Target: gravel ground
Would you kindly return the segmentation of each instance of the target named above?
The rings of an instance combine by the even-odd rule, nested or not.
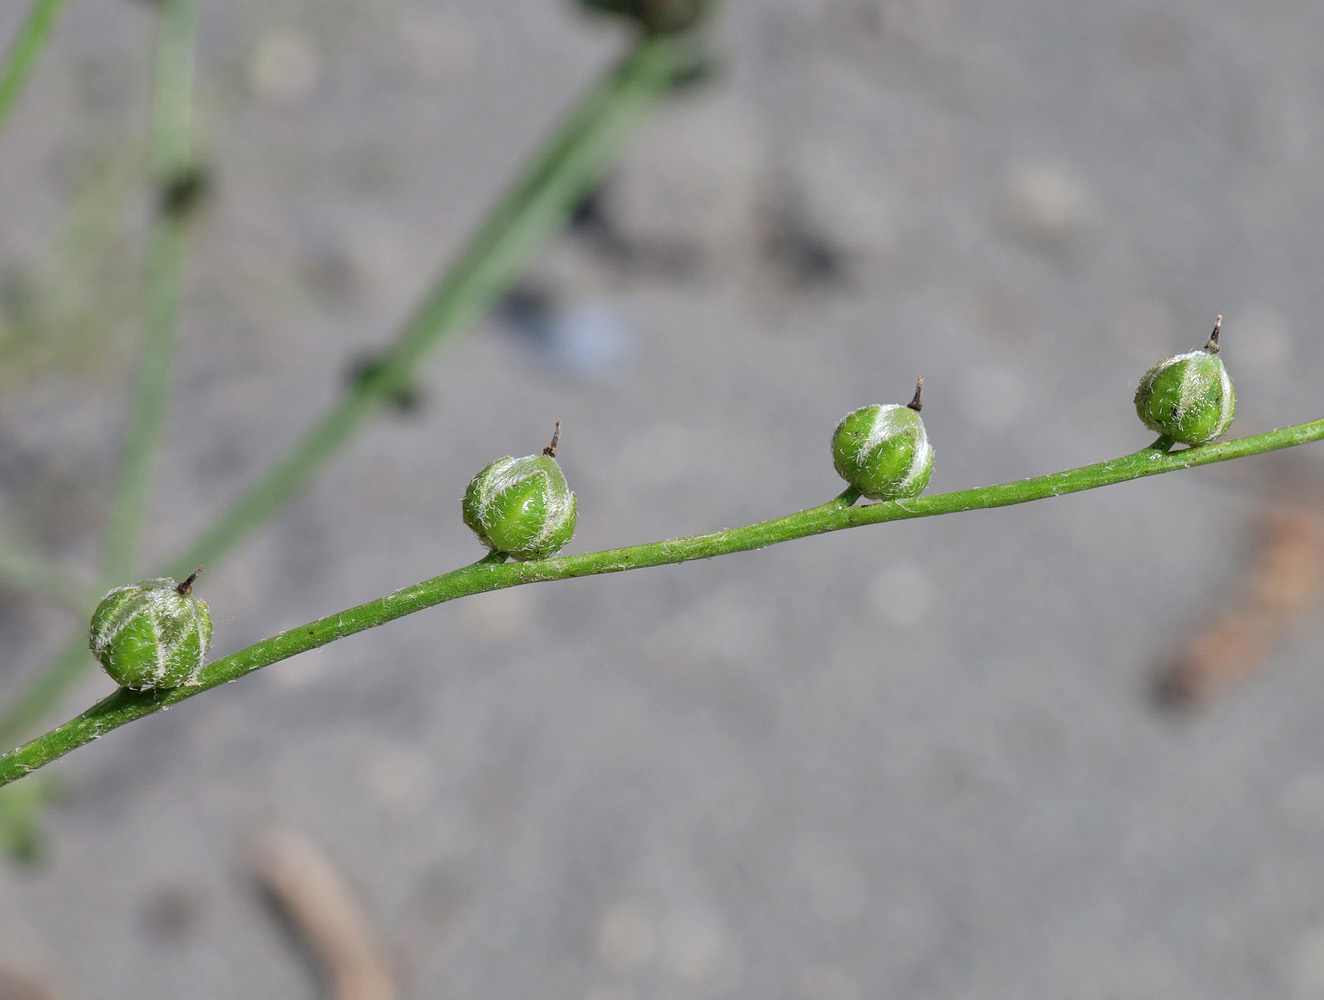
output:
[[[60,762],[41,863],[0,865],[0,997],[314,997],[326,988],[259,886],[255,848],[278,830],[343,878],[406,998],[865,1000],[1324,997],[1324,615],[1315,604],[1261,648],[1262,670],[1184,714],[1154,707],[1153,674],[1211,613],[1236,614],[1266,509],[1287,498],[1324,509],[1324,450],[1318,446],[1017,508],[863,529],[709,562],[473,597],[312,652],[122,730]],[[471,474],[495,456],[535,452],[562,420],[562,463],[579,497],[579,551],[747,523],[818,503],[839,491],[825,442],[841,413],[868,402],[904,401],[923,370],[936,493],[1085,464],[1145,446],[1130,396],[1149,363],[1202,343],[1219,312],[1244,434],[1324,416],[1323,257],[1324,6],[1290,0],[1090,4],[1040,0],[732,0],[720,32],[720,72],[667,108],[634,143],[587,224],[560,238],[530,273],[522,299],[425,366],[418,409],[373,424],[297,503],[198,584],[216,614],[215,655],[477,558],[457,502]],[[192,256],[177,385],[144,562],[160,559],[191,537],[334,399],[353,361],[386,339],[537,138],[620,48],[617,33],[546,0],[245,0],[205,6],[201,32],[200,144],[217,180]],[[0,144],[0,527],[90,578],[123,424],[135,325],[152,5],[101,0],[73,5]],[[0,604],[0,697],[16,692],[79,623],[72,614],[9,594]],[[111,690],[93,670],[62,715]],[[10,38],[26,3],[0,8],[0,32]]]

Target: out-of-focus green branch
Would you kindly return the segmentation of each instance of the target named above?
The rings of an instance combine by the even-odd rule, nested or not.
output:
[[[203,535],[165,566],[164,573],[179,573],[214,561],[245,538],[305,488],[310,481],[368,419],[387,405],[408,383],[421,358],[460,333],[495,303],[554,235],[561,230],[576,206],[601,180],[628,138],[682,75],[693,68],[695,42],[691,36],[667,34],[637,38],[628,54],[591,88],[534,155],[450,267],[444,271],[392,343],[342,397],[267,473],[230,505]],[[80,635],[0,717],[0,747],[17,738],[47,713],[92,660]]]
[[[75,578],[56,565],[35,554],[19,549],[10,542],[0,540],[0,585],[32,598],[60,605],[81,613],[102,593],[94,583]]]
[[[134,570],[149,503],[156,458],[163,440],[170,395],[190,203],[178,193],[197,176],[193,158],[193,98],[197,0],[161,0],[155,66],[154,101],[149,151],[156,208],[148,233],[144,276],[142,336],[136,362],[137,378],[102,555],[103,590],[124,581]]]
[[[0,69],[0,131],[7,122],[9,115],[49,39],[67,0],[34,0],[27,16],[6,53],[3,65]]]

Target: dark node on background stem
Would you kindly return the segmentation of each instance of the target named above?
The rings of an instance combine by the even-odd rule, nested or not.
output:
[[[159,200],[159,211],[162,215],[179,219],[186,218],[194,213],[210,192],[212,185],[210,175],[201,167],[196,165],[181,169],[161,185]]]
[[[724,62],[706,37],[696,36],[689,40],[673,72],[670,82],[670,86],[673,92],[681,92],[705,85],[717,78],[721,70],[725,68]]]
[[[1218,314],[1210,339],[1204,347],[1204,350],[1212,354],[1216,354],[1220,352],[1221,348],[1219,342],[1219,338],[1223,316]]]
[[[703,23],[710,16],[715,0],[580,0],[582,6],[592,11],[624,17],[635,22],[638,27],[648,34],[669,34],[690,31]]]
[[[922,389],[924,382],[924,377],[921,373],[917,379],[917,383],[914,395],[911,401],[906,405],[917,413],[922,410]]]
[[[395,384],[384,390],[371,384],[382,378],[387,365],[377,355],[367,355],[359,358],[350,365],[347,373],[346,382],[351,389],[367,389],[383,396],[392,409],[401,414],[414,413],[423,405],[424,395],[413,382]]]
[[[204,566],[200,566],[182,582],[177,585],[175,589],[182,596],[188,596],[192,591],[192,585],[203,570]]]
[[[555,458],[557,453],[557,448],[561,427],[561,422],[557,421],[555,425],[554,434],[550,443],[547,447],[543,449],[543,454],[549,457]]]
[[[608,197],[607,191],[612,181],[608,178],[600,182],[585,194],[575,206],[567,222],[567,229],[596,237],[605,231],[615,236],[615,225],[607,206]]]

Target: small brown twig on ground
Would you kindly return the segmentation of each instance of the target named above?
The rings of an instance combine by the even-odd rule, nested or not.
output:
[[[1195,631],[1185,651],[1159,675],[1156,688],[1159,704],[1168,709],[1189,709],[1207,702],[1211,697],[1262,668],[1272,648],[1288,625],[1316,605],[1324,588],[1324,511],[1296,502],[1271,504],[1266,521],[1263,540],[1257,549],[1255,560],[1230,605]]]
[[[371,933],[365,915],[343,880],[320,849],[306,836],[288,830],[269,832],[257,840],[252,855],[252,867],[261,887],[269,894],[278,911],[305,946],[327,985],[327,995],[335,1000],[396,1000],[398,995],[394,978]]]

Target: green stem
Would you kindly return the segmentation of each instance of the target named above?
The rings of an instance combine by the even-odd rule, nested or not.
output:
[[[34,0],[28,14],[6,54],[3,66],[0,70],[0,130],[2,130],[43,49],[47,43],[62,10],[68,0]]]
[[[6,784],[123,725],[276,662],[407,615],[459,597],[526,584],[609,573],[715,557],[851,527],[1018,504],[1106,486],[1153,475],[1243,457],[1324,439],[1324,419],[1232,441],[1166,453],[1148,447],[1137,453],[1088,466],[1006,484],[855,507],[852,489],[820,506],[775,519],[738,528],[641,545],[526,562],[503,562],[489,556],[468,566],[273,636],[205,666],[197,686],[144,692],[118,690],[76,718],[0,757],[0,785]]]
[[[563,227],[573,209],[602,178],[628,136],[671,87],[676,73],[692,59],[692,41],[681,36],[640,39],[630,53],[573,109],[497,205],[454,263],[440,278],[392,344],[373,367],[272,469],[235,501],[190,547],[164,564],[166,574],[212,562],[238,544],[306,487],[323,465],[405,384],[422,356],[454,336],[486,310],[525,269],[539,249]],[[0,746],[12,741],[48,712],[92,661],[80,636],[37,676],[32,685],[0,716]]]

